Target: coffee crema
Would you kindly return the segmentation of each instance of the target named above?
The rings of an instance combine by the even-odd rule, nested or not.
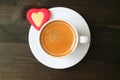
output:
[[[45,52],[53,56],[58,57],[64,56],[72,52],[72,51],[76,44],[76,38],[77,36],[75,31],[72,27],[71,25],[64,21],[60,20],[57,20],[53,21],[47,24],[42,30],[40,37],[40,43]]]

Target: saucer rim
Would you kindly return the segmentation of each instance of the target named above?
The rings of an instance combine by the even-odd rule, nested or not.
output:
[[[32,53],[37,60],[44,65],[50,68],[57,69],[65,69],[73,66],[79,63],[84,57],[87,53],[89,49],[90,45],[90,43],[87,44],[89,45],[85,45],[89,48],[86,49],[86,53],[84,55],[80,60],[79,58],[79,61],[73,65],[65,67],[64,66],[60,67],[53,66],[51,67],[48,63],[48,65],[43,63],[41,60],[36,57],[36,54],[32,48],[30,42],[31,44],[30,39],[31,39],[30,36],[31,37],[30,33],[31,35],[31,30],[33,30],[33,26],[31,25],[29,32],[29,37],[28,39],[30,48],[32,52]],[[48,9],[51,11],[53,9],[68,9],[74,11],[75,13],[75,11],[69,8],[63,7],[55,7]],[[88,29],[89,34],[87,35],[91,37],[90,30],[87,23],[83,17],[78,13],[76,11],[76,13],[82,17],[82,19],[86,22]],[[38,32],[40,31],[36,32],[36,33],[40,33]],[[72,54],[74,54],[73,52]],[[51,19],[50,18],[50,20],[51,20]],[[63,20],[64,20],[64,19],[63,18]],[[69,21],[68,20],[68,22],[69,22]],[[71,23],[71,22],[70,21],[70,23]],[[42,50],[42,49],[41,48],[41,50]]]

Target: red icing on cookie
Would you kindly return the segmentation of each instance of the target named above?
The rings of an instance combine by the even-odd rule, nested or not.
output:
[[[41,26],[49,20],[50,16],[50,11],[48,9],[44,8],[39,9],[33,8],[29,10],[28,9],[27,15],[26,13],[27,18],[31,25],[32,25],[38,30],[40,30]]]

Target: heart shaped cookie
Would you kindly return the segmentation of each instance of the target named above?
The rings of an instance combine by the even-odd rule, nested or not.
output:
[[[27,18],[31,25],[32,25],[38,30],[40,30],[41,26],[49,20],[50,16],[50,11],[48,9],[44,8],[39,9],[33,8],[29,10],[28,11],[26,15]]]

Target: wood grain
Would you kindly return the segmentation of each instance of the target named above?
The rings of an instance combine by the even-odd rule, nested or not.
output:
[[[118,0],[0,0],[0,53],[0,80],[40,80],[38,79],[47,80],[120,80],[120,27],[120,1]],[[25,15],[27,10],[32,7],[38,7],[36,8],[45,7],[49,8],[54,7],[58,7],[56,6],[60,6],[67,7],[73,9],[82,15],[86,20],[88,24],[91,31],[92,39],[90,48],[87,54],[83,60],[80,63],[73,67],[68,69],[62,70],[56,70],[46,67],[37,61],[34,56],[33,56],[28,44],[28,35],[29,27],[30,25],[26,19]]]

